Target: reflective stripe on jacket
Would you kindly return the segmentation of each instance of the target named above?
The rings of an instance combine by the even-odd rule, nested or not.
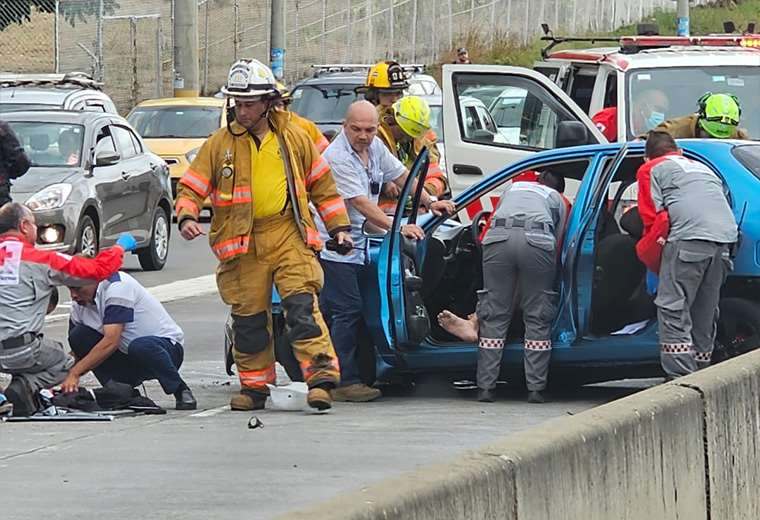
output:
[[[235,121],[230,124],[233,133],[242,135],[236,138],[226,127],[218,130],[208,138],[177,186],[176,210],[179,225],[186,219],[197,219],[206,196],[211,198],[213,213],[209,235],[210,246],[220,261],[226,261],[246,253],[249,247],[253,221],[251,187],[251,153],[249,137],[244,128]],[[328,165],[318,152],[307,133],[291,122],[288,112],[271,111],[270,116],[270,127],[279,141],[280,153],[284,160],[288,189],[289,203],[305,243],[317,252],[322,248],[310,211],[310,203],[318,210],[331,235],[350,229],[345,206],[339,196]]]

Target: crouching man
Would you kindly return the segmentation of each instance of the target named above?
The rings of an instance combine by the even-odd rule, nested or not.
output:
[[[183,332],[156,298],[127,273],[118,272],[102,282],[69,288],[73,302],[70,315],[69,336],[70,347],[77,360],[62,384],[62,390],[66,392],[77,391],[80,376],[92,371],[102,386],[111,380],[136,386],[147,380],[157,379],[166,395],[175,395],[177,410],[196,410],[197,404],[190,389],[180,376],[179,371],[184,357]]]
[[[35,248],[37,229],[34,215],[27,207],[17,203],[8,203],[0,207],[0,372],[11,374],[12,381],[4,391],[14,410],[14,415],[32,415],[38,409],[36,396],[39,390],[53,387],[63,381],[73,362],[60,343],[43,336],[42,331],[46,312],[57,285],[78,285],[94,283],[115,273],[121,266],[124,252],[132,250],[136,245],[134,237],[126,234],[119,238],[116,247],[106,249],[92,259],[75,257]]]

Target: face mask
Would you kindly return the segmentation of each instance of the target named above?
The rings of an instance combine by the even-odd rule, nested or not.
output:
[[[653,129],[665,121],[665,114],[660,112],[651,112],[649,117],[646,121],[647,130],[651,130]]]

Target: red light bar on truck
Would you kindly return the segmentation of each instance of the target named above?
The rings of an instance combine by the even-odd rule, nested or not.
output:
[[[674,46],[700,46],[760,48],[760,35],[751,34],[753,35],[713,35],[688,37],[666,36],[639,36],[621,37],[620,42],[621,48],[630,50],[650,48],[660,48]]]

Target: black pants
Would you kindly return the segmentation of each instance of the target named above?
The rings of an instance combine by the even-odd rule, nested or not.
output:
[[[135,339],[130,343],[127,354],[117,350],[92,371],[102,386],[111,380],[136,386],[147,380],[157,379],[166,394],[173,394],[186,386],[178,372],[183,362],[184,352],[182,345],[175,343],[168,339],[154,336],[148,336]],[[104,336],[97,331],[80,323],[69,330],[69,345],[79,360],[85,357]]]

